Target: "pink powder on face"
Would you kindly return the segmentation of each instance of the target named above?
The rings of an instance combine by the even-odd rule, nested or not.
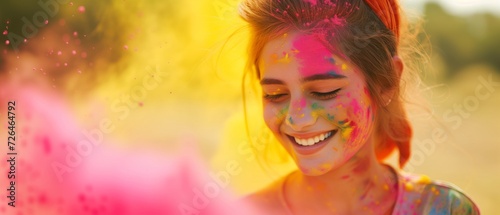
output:
[[[349,105],[349,107],[352,109],[353,117],[356,116],[361,116],[363,112],[363,110],[361,106],[357,100],[356,99],[352,99]]]
[[[306,101],[304,98],[300,100],[299,103],[300,107],[303,108],[306,106]]]
[[[353,122],[348,126],[351,127],[351,132],[347,136],[353,141],[360,138],[365,138],[365,135],[361,136],[359,135],[363,132],[359,131],[365,127],[366,125],[362,122],[366,121],[366,123],[373,120],[372,119],[371,112],[371,108],[368,103],[364,102],[361,103],[354,99],[349,103],[349,108],[351,109],[350,116],[351,117],[358,118],[358,122],[359,122],[363,123],[359,127],[355,125],[352,124]],[[368,95],[364,95],[362,99],[364,100],[362,101],[368,100]]]
[[[311,35],[300,35],[294,40],[293,45],[294,49],[299,50],[295,55],[299,62],[301,66],[300,71],[303,76],[309,76],[317,74],[321,74],[327,72],[331,72],[336,74],[340,70],[335,64],[335,60],[330,52],[315,36]]]
[[[307,103],[305,99],[303,98],[301,99],[293,102],[293,108],[297,108],[302,109],[306,107]]]

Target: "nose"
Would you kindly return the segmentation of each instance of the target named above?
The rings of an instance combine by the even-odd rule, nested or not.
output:
[[[317,117],[309,106],[306,99],[305,98],[301,98],[299,99],[291,102],[289,110],[285,120],[286,124],[296,131],[302,131],[306,130],[310,127],[316,122],[317,118]]]

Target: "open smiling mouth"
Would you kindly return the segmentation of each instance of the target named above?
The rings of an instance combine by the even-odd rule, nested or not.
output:
[[[338,129],[334,129],[336,130],[329,131],[310,138],[304,139],[299,138],[288,135],[287,135],[291,142],[294,143],[295,146],[302,147],[311,147],[321,145],[324,143],[325,143],[335,135],[338,131]]]

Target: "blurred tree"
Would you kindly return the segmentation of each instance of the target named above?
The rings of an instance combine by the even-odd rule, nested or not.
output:
[[[447,71],[444,71],[447,78],[452,78],[465,67],[477,64],[486,64],[492,66],[498,72],[500,72],[500,34],[500,18],[488,13],[481,13],[470,15],[459,16],[450,14],[437,3],[431,2],[426,4],[424,14],[426,20],[424,30],[430,36],[430,40],[435,53],[439,54],[446,65]]]

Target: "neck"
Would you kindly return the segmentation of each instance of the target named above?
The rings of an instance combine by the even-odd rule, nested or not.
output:
[[[396,177],[388,167],[378,162],[373,149],[373,144],[366,143],[353,157],[340,167],[320,176],[309,176],[297,171],[290,175],[285,186],[285,196],[292,211],[302,212],[314,210],[329,211],[340,214],[353,213],[360,210],[377,212],[376,214],[391,210],[395,200],[397,191],[397,181]],[[300,207],[304,204],[304,208]]]

